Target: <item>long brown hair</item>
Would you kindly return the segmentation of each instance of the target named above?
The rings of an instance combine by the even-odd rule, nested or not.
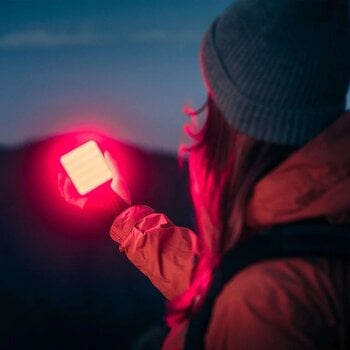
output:
[[[198,131],[189,128],[185,129],[195,143],[186,149],[189,153],[189,157],[192,195],[202,247],[191,285],[187,291],[169,303],[167,320],[170,325],[178,323],[187,318],[206,291],[209,284],[212,270],[226,251],[251,234],[256,234],[246,226],[246,208],[256,183],[276,166],[296,150],[297,147],[274,144],[256,140],[231,128],[226,121],[211,97],[209,95],[206,105],[207,115],[205,125]],[[199,113],[191,113],[194,118]]]

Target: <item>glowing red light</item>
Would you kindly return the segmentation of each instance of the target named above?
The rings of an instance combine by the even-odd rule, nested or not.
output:
[[[84,195],[112,179],[112,173],[105,161],[104,157],[96,142],[92,140],[90,140],[60,157],[60,161],[79,194]]]

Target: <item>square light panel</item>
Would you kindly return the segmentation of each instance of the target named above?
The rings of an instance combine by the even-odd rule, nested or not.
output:
[[[61,156],[60,161],[79,194],[84,195],[112,179],[112,175],[111,171],[106,163],[103,155],[96,142],[91,140]]]

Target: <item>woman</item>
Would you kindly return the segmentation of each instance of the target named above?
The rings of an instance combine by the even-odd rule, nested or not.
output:
[[[276,225],[314,219],[327,223],[349,222],[350,208],[350,156],[348,150],[350,146],[350,114],[344,111],[350,72],[349,38],[347,1],[238,0],[212,24],[204,38],[201,53],[202,71],[208,91],[206,124],[198,131],[189,130],[195,144],[188,149],[192,192],[200,236],[185,228],[175,226],[165,215],[157,213],[147,206],[132,206],[121,212],[114,220],[110,233],[133,264],[143,272],[170,302],[167,320],[172,329],[163,345],[164,349],[183,349],[188,319],[199,308],[210,283],[212,271],[227,251],[265,229]],[[344,349],[348,341],[349,327],[345,306],[350,300],[350,266],[347,260],[321,258],[284,258],[259,262],[244,269],[228,282],[216,300],[205,341],[207,349],[308,349],[325,348]]]

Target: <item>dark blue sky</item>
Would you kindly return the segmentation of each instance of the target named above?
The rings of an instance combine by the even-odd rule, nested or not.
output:
[[[176,0],[72,1],[65,0],[21,1],[2,1],[0,7],[0,143],[12,143],[65,131],[88,128],[96,126],[116,137],[152,148],[175,151],[180,137],[182,124],[186,118],[181,115],[181,108],[187,100],[198,106],[205,100],[205,93],[200,76],[198,60],[199,43],[203,33],[214,17],[228,5],[230,1],[199,0],[195,1]]]
[[[14,143],[65,131],[95,127],[105,130],[114,137],[148,147],[164,150],[176,151],[185,117],[181,114],[182,105],[189,101],[198,107],[205,99],[206,94],[201,80],[198,61],[200,40],[205,30],[217,14],[230,4],[232,0],[118,0],[113,1],[99,0],[45,0],[39,1],[31,0],[13,1],[0,0],[0,143]]]

